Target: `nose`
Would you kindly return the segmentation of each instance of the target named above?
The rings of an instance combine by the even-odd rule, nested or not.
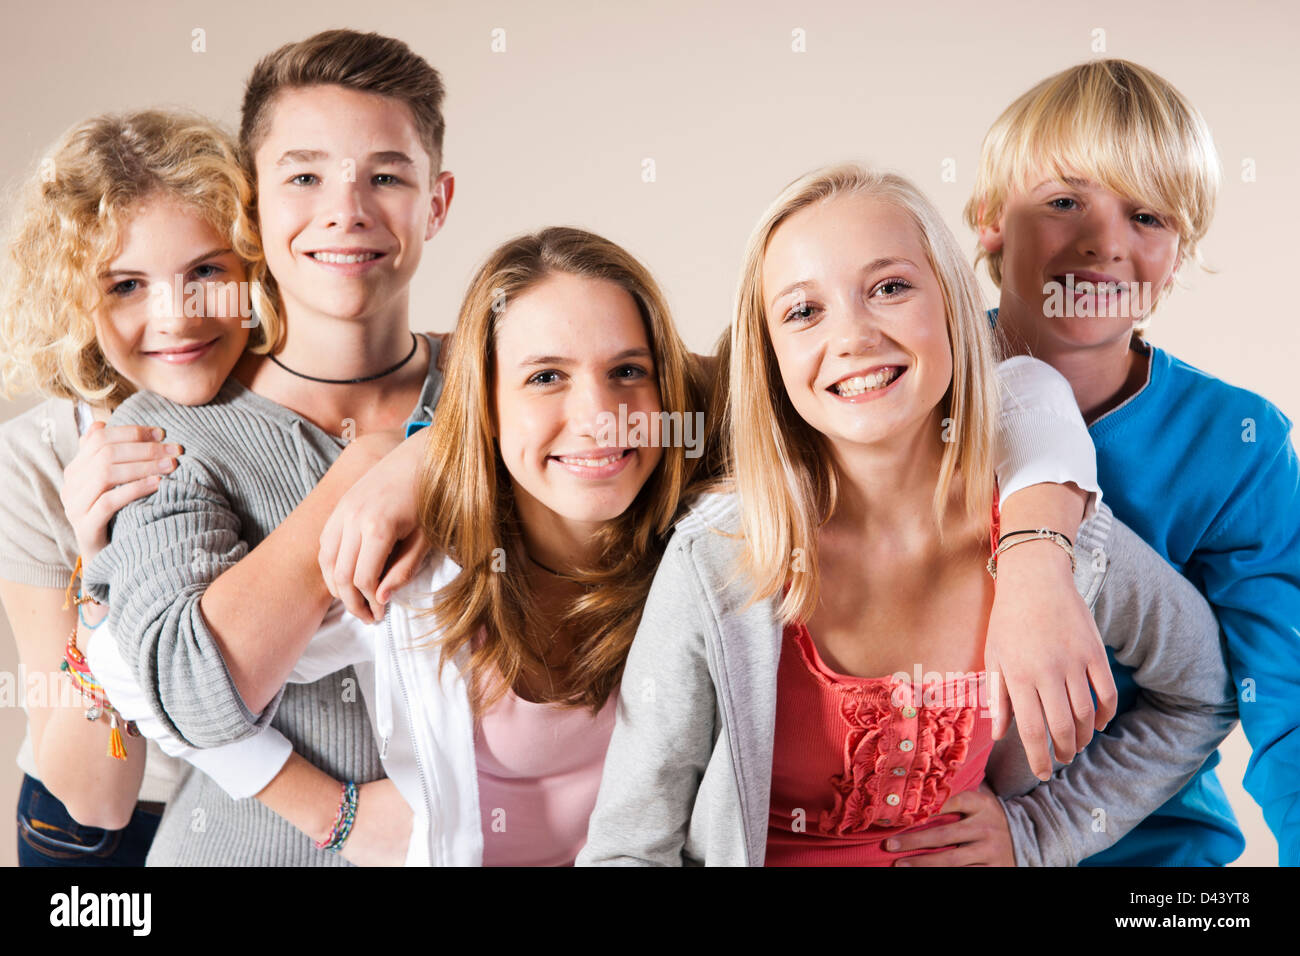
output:
[[[184,276],[177,276],[174,282],[158,281],[149,286],[148,312],[151,323],[161,334],[174,335],[186,335],[192,327],[201,324],[208,313],[208,290],[206,284],[184,283]]]
[[[847,356],[859,354],[877,348],[883,340],[883,336],[878,317],[870,307],[858,296],[845,302],[836,321],[834,335],[834,343],[840,355]]]
[[[575,434],[588,438],[596,438],[602,431],[601,426],[603,415],[617,415],[617,403],[608,384],[595,376],[580,375],[575,377],[566,402],[566,412],[571,429]]]
[[[1095,207],[1084,217],[1075,250],[1081,255],[1107,262],[1121,260],[1127,251],[1128,218],[1121,212],[1100,205]]]
[[[325,225],[329,228],[337,228],[346,230],[370,228],[373,223],[373,216],[370,210],[363,185],[355,180],[350,181],[345,177],[337,177],[333,189],[330,193]]]

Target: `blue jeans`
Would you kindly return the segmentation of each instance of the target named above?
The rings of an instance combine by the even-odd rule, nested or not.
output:
[[[63,804],[39,781],[25,774],[19,797],[17,820],[19,866],[62,867],[138,867],[143,865],[161,818],[159,814],[136,809],[127,827],[114,831],[80,825],[70,815]]]

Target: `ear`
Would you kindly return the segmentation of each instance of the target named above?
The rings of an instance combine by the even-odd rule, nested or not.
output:
[[[455,184],[454,175],[447,170],[438,175],[433,184],[425,241],[431,239],[441,228],[446,219],[453,196]]]
[[[978,221],[985,224],[980,226],[978,232],[978,240],[982,248],[988,253],[993,254],[1001,251],[1003,246],[1003,235],[1002,228],[1004,216],[1000,216],[995,222],[987,223],[985,215],[985,205],[981,202],[978,213]]]

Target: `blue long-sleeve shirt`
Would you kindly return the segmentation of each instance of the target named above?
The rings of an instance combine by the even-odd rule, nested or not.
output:
[[[1113,511],[1204,594],[1220,621],[1228,664],[1236,685],[1242,726],[1253,749],[1244,781],[1277,838],[1282,865],[1300,865],[1300,463],[1290,437],[1291,421],[1262,397],[1213,378],[1153,346],[1148,383],[1139,393],[1089,426],[1097,450],[1098,480]],[[1222,865],[1238,857],[1245,845],[1214,769],[1217,752],[1181,792],[1112,848],[1085,861],[1092,865]],[[1125,669],[1112,663],[1120,696],[1120,713],[1131,707],[1136,690]]]

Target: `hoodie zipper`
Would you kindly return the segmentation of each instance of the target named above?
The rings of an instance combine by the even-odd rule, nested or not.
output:
[[[385,618],[388,637],[389,653],[407,716],[408,731],[417,773],[425,803],[429,838],[432,845],[434,814],[431,792],[420,755],[420,751],[414,729],[416,715],[412,711],[404,680],[398,659],[391,620],[392,602],[390,602]],[[431,858],[430,863],[437,865],[442,861]],[[387,738],[383,743],[383,750],[387,751]]]

